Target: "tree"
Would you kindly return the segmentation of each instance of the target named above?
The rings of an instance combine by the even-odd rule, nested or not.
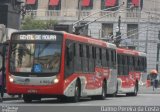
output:
[[[44,29],[53,29],[53,26],[58,23],[56,20],[36,20],[30,17],[26,17],[21,25],[21,29],[24,30],[39,29],[43,30]]]

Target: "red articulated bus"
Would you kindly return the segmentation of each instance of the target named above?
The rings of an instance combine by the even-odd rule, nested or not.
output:
[[[137,96],[137,94],[139,86],[140,81],[143,81],[145,79],[147,62],[146,57],[146,53],[141,52],[134,50],[127,49],[121,48],[117,48],[117,56],[118,72],[118,85],[117,87],[118,93],[124,93],[128,96]]]
[[[80,97],[84,97],[89,96],[95,99],[105,99],[106,94],[116,94],[117,84],[116,46],[113,44],[100,40],[77,35],[70,34],[65,32],[55,31],[36,31],[22,31],[16,32],[12,34],[9,46],[8,60],[6,69],[7,93],[10,94],[17,95],[22,94],[23,96],[24,102],[29,102],[46,97],[56,97],[61,100],[68,99],[74,102],[79,102]]]

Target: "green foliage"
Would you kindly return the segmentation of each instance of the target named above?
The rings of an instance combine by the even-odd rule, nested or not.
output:
[[[24,30],[40,29],[42,30],[45,29],[51,29],[54,25],[58,23],[56,20],[35,20],[30,17],[26,17],[23,22],[21,26],[21,29]]]

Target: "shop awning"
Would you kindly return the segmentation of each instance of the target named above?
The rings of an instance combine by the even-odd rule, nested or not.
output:
[[[82,6],[89,6],[90,2],[90,0],[82,0]]]
[[[105,5],[106,6],[110,6],[108,7],[112,6],[115,6],[116,5],[116,1],[118,0],[106,0]]]
[[[26,0],[26,4],[30,5],[34,5],[36,2],[36,0]]]
[[[140,1],[138,0],[132,0],[132,4],[135,6],[139,6]]]
[[[59,4],[59,0],[50,0],[49,5],[53,6],[57,6]]]

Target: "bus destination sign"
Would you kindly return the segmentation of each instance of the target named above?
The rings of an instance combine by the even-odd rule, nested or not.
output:
[[[57,39],[57,35],[51,35],[41,34],[43,35],[36,34],[38,35],[34,34],[29,34],[25,35],[23,34],[19,34],[21,35],[16,35],[16,38],[13,39],[20,40],[43,40],[50,41],[48,40],[56,41]]]

